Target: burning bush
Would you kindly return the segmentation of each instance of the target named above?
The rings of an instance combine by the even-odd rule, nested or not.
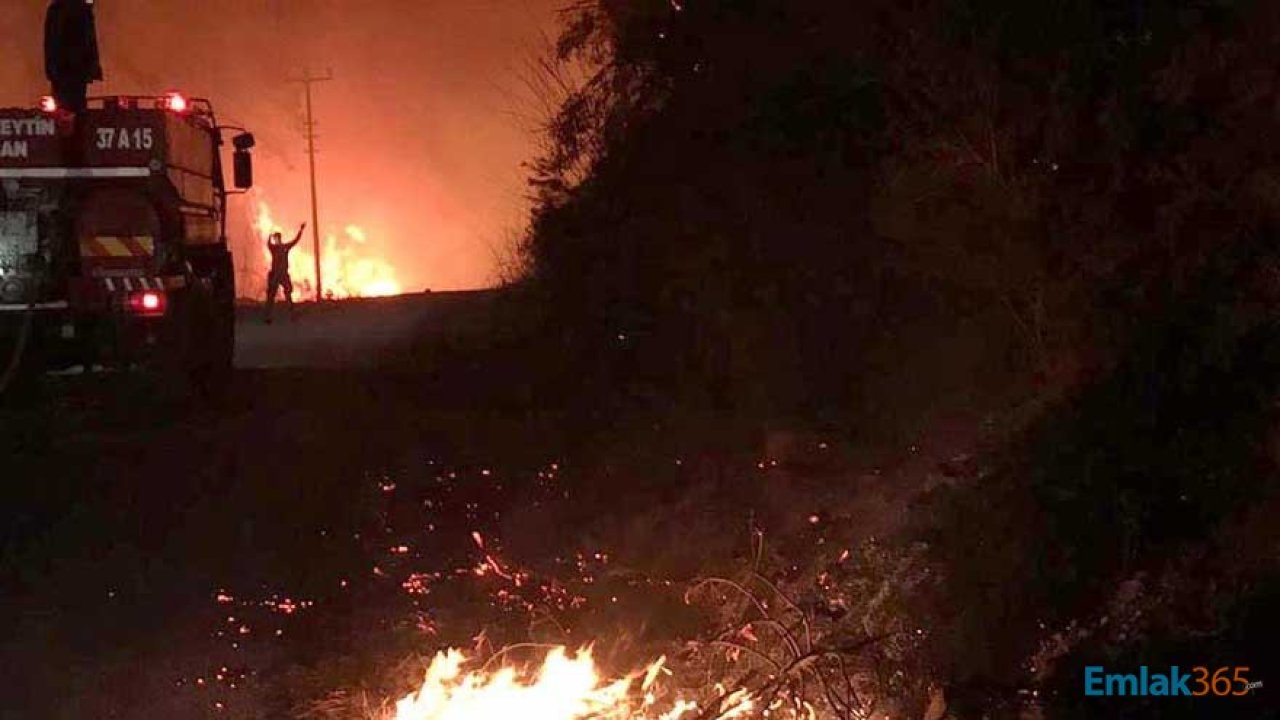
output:
[[[659,680],[666,672],[665,659],[659,659],[641,673],[614,681],[603,680],[589,649],[571,655],[562,647],[550,649],[536,672],[523,672],[509,665],[493,670],[479,669],[463,673],[466,656],[455,650],[437,655],[428,669],[422,688],[398,702],[394,720],[475,720],[519,717],[531,720],[676,720],[693,717],[726,720],[751,712],[754,704],[746,691],[731,692],[702,711],[696,702],[679,698],[663,698]]]

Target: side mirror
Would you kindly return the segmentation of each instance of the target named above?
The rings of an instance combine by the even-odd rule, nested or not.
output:
[[[256,145],[256,138],[250,133],[245,132],[238,135],[233,139],[233,144],[236,150],[241,151],[247,151],[253,149]]]
[[[252,188],[254,184],[254,175],[252,154],[246,149],[238,149],[234,152],[233,159],[233,164],[234,184],[237,190],[248,190]]]

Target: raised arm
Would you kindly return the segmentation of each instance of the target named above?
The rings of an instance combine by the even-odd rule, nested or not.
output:
[[[307,226],[304,222],[297,232],[293,240],[286,245],[287,249],[291,249],[297,245],[301,240],[304,232]]]

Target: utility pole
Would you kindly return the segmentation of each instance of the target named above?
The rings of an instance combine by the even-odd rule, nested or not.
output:
[[[310,164],[310,182],[312,213],[313,248],[316,281],[315,296],[317,304],[323,300],[323,284],[322,273],[316,163],[316,124],[313,111],[313,87],[314,83],[331,81],[333,77],[332,70],[327,70],[324,75],[313,75],[308,68],[301,78],[292,78],[290,82],[303,84],[305,91],[305,136]]]

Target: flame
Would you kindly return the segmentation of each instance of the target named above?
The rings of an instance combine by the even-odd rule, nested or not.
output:
[[[352,224],[343,228],[341,237],[330,232],[325,235],[321,263],[325,296],[338,299],[353,298],[388,297],[402,294],[403,289],[391,264],[370,251],[367,232],[362,227]],[[301,298],[313,294],[315,285],[315,260],[308,237],[292,253],[291,270]],[[280,232],[287,242],[296,230],[286,230],[274,218],[270,207],[265,201],[258,199],[255,225],[263,245],[262,252],[264,261],[270,262],[270,253],[265,247],[266,240],[273,232]]]
[[[508,665],[490,673],[482,669],[464,673],[467,657],[457,649],[438,654],[427,671],[425,680],[420,689],[397,703],[395,720],[573,720],[686,720],[699,711],[698,705],[688,700],[678,699],[660,705],[656,693],[659,678],[667,674],[663,657],[641,672],[612,682],[603,679],[588,648],[572,654],[562,646],[549,650],[539,669],[534,672],[523,672]],[[726,720],[752,712],[753,702],[747,692],[730,694],[720,703],[718,719]]]

